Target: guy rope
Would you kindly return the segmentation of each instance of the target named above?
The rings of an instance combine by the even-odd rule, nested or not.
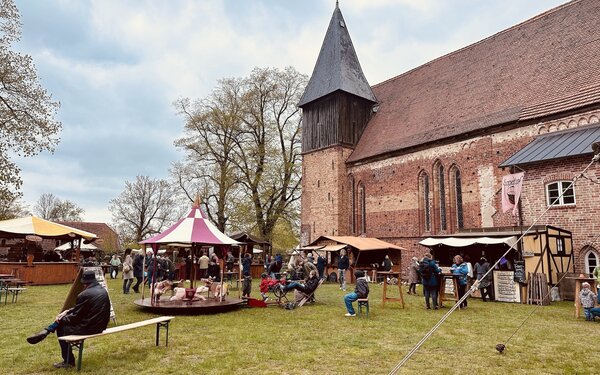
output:
[[[392,375],[396,374],[402,367],[435,332],[447,319],[478,287],[480,282],[478,279],[471,287],[442,317],[423,337],[405,356],[401,361],[396,364],[389,374]],[[578,179],[584,177],[585,172],[596,162],[600,160],[600,149],[595,143],[593,147],[595,154],[591,161],[579,175],[575,176],[569,186],[561,191],[559,196],[552,202],[545,211],[541,213],[518,239],[490,268],[482,277],[483,280],[499,264],[501,259],[507,256],[524,237],[541,218],[558,202],[565,192],[572,188]],[[496,347],[501,354],[504,349],[505,345],[516,332],[503,344],[498,344]],[[517,332],[522,326],[524,322],[517,328]]]

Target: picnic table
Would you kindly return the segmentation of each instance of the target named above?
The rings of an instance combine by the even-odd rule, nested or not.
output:
[[[12,296],[12,303],[16,302],[19,294],[27,289],[23,287],[29,282],[12,277],[8,278],[4,277],[0,279],[0,303],[2,294],[6,295],[5,296],[5,305],[7,303],[9,292]]]

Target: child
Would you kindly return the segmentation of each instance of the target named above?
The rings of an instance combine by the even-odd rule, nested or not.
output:
[[[250,276],[244,276],[243,278],[243,282],[242,297],[250,297],[252,286],[252,277]]]
[[[260,293],[262,298],[264,302],[268,302],[268,296],[269,288],[279,283],[277,282],[279,281],[269,278],[267,273],[262,273],[261,276],[261,282],[259,286]]]
[[[591,313],[592,308],[594,308],[596,296],[590,289],[590,284],[585,281],[582,285],[582,289],[579,295],[580,301],[584,309],[584,313],[585,315],[586,321],[594,321]]]

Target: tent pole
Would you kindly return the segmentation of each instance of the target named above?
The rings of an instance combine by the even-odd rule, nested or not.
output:
[[[144,300],[145,296],[145,290],[146,276],[145,278],[146,270],[146,245],[144,244],[142,248],[143,253],[143,257],[142,282],[142,301]]]

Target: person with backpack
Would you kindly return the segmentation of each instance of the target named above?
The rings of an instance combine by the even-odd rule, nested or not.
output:
[[[457,277],[458,295],[458,299],[461,299],[465,295],[467,286],[468,280],[467,276],[469,271],[467,264],[463,260],[462,256],[456,255],[453,259],[454,263],[451,268],[452,274]],[[467,300],[465,299],[460,305],[460,309],[467,309]]]
[[[433,308],[437,310],[438,308],[438,290],[439,286],[438,277],[442,270],[437,266],[436,262],[432,259],[432,255],[428,253],[419,263],[419,268],[418,272],[422,281],[426,306],[427,309],[431,309],[430,298],[433,300]]]

